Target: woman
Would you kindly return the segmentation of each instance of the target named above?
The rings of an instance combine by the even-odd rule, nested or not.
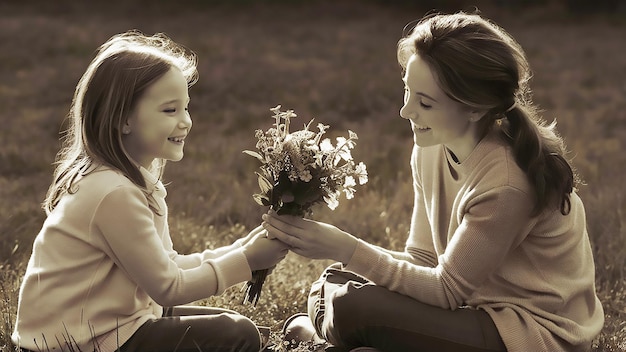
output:
[[[594,264],[586,227],[583,204],[574,189],[576,177],[566,157],[563,140],[555,133],[555,124],[545,125],[531,101],[529,85],[530,71],[523,49],[505,30],[478,15],[459,13],[450,15],[435,15],[422,19],[398,45],[398,60],[404,72],[405,96],[400,115],[411,123],[415,144],[411,160],[415,197],[411,228],[404,252],[395,252],[372,245],[329,224],[271,213],[265,216],[265,227],[271,235],[288,244],[293,252],[311,258],[340,261],[326,270],[312,288],[309,300],[309,319],[297,315],[286,322],[287,338],[326,340],[339,351],[368,346],[387,351],[585,351],[603,326],[603,311],[594,289]]]

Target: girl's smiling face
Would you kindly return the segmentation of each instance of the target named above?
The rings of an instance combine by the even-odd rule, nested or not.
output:
[[[169,71],[150,86],[146,90],[138,100],[123,129],[123,142],[127,151],[134,161],[147,169],[156,158],[174,161],[182,160],[183,154],[184,140],[192,126],[192,122],[188,110],[189,99],[187,82],[181,71],[173,66]]]
[[[478,123],[484,112],[472,111],[464,105],[450,98],[439,86],[429,66],[418,54],[413,54],[408,62],[404,78],[405,88],[404,105],[400,111],[401,117],[409,120],[413,131],[415,144],[424,147],[443,144],[461,161],[465,159],[479,142]]]

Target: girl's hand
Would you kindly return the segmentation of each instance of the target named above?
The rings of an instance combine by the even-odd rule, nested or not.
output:
[[[243,247],[243,251],[246,256],[249,265],[252,271],[260,270],[274,267],[279,262],[284,259],[288,252],[288,246],[280,241],[268,238],[266,231],[261,231],[248,241]]]
[[[248,243],[255,237],[261,233],[267,233],[265,229],[260,225],[250,231],[248,235],[237,240],[237,241],[234,242],[237,243],[242,247],[246,245]]]
[[[263,215],[263,226],[269,233],[270,237],[275,237],[289,246],[291,251],[302,256],[313,259],[330,259],[347,264],[351,258],[357,245],[357,239],[349,233],[343,231],[332,225],[307,219],[286,215],[280,216],[271,210],[269,213]]]

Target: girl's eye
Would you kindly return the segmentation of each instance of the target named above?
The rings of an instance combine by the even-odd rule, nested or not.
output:
[[[176,111],[176,109],[174,108],[166,108],[168,109],[165,109],[162,111],[169,114],[177,112]]]

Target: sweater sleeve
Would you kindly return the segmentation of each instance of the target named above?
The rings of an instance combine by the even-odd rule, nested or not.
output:
[[[187,268],[180,267],[170,255],[168,244],[161,239],[155,226],[154,219],[155,214],[151,211],[142,192],[134,187],[118,187],[105,196],[99,205],[92,221],[93,231],[101,236],[103,249],[119,267],[123,269],[133,281],[159,304],[165,306],[184,304],[216,294],[220,294],[227,288],[237,283],[247,280],[251,277],[251,271],[242,250],[238,249],[216,258],[203,260],[198,266]]]
[[[425,303],[448,309],[455,309],[463,304],[479,285],[484,282],[499,265],[514,246],[518,244],[528,232],[533,223],[530,218],[532,203],[527,194],[508,186],[491,190],[474,200],[468,207],[460,225],[454,233],[444,253],[439,256],[437,266],[433,268],[413,264],[405,261],[397,260],[362,241],[360,241],[350,262],[345,268],[363,275],[377,284],[414,298]]]
[[[418,154],[418,146],[413,147],[410,165],[412,170],[414,194],[414,205],[411,222],[410,233],[409,237],[406,243],[404,252],[390,250],[377,246],[371,244],[367,244],[370,250],[373,250],[381,254],[385,253],[394,259],[428,267],[434,267],[437,263],[437,259],[432,239],[432,234],[425,209],[425,204],[423,200],[423,191],[421,185],[421,179],[417,170]]]
[[[418,167],[419,158],[418,155],[418,147],[414,146],[411,158],[411,165],[414,193],[414,203],[409,236],[406,244],[405,251],[412,257],[415,264],[431,267],[437,266],[437,259],[436,252],[434,248],[431,228],[427,213],[423,195],[422,180],[419,174]]]
[[[201,265],[205,260],[216,259],[233,251],[235,251],[241,247],[240,243],[236,242],[232,244],[214,249],[207,249],[201,252],[185,254],[181,254],[176,251],[173,246],[168,226],[165,227],[166,232],[163,236],[163,242],[169,257],[181,268],[186,269],[190,269]]]

